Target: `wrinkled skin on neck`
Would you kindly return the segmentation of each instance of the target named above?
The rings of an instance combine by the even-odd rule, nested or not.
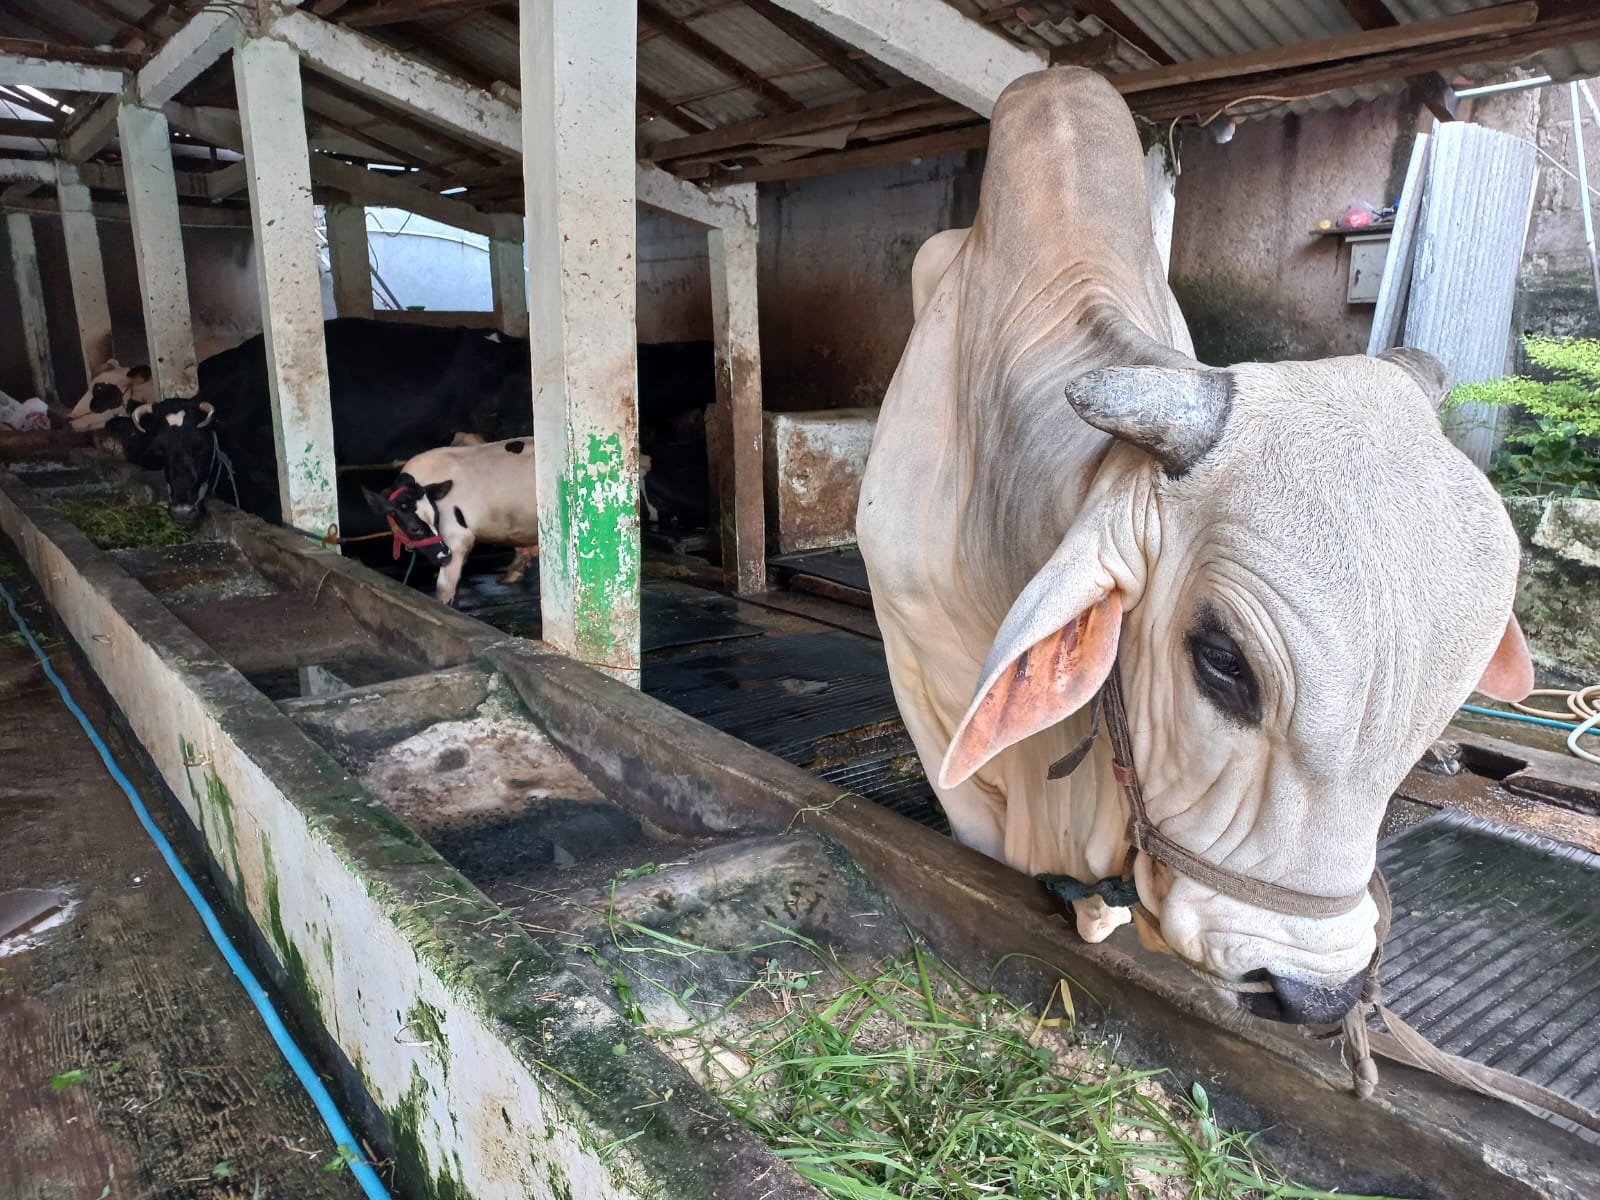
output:
[[[979,216],[969,236],[942,244],[949,266],[919,267],[927,297],[884,405],[857,517],[898,704],[931,779],[938,780],[985,679],[1113,593],[1123,612],[1119,647],[1135,755],[1153,821],[1186,848],[1232,871],[1324,897],[1359,893],[1373,871],[1377,830],[1390,793],[1482,674],[1506,626],[1516,577],[1517,540],[1489,484],[1444,438],[1419,379],[1398,365],[1364,357],[1234,368],[1227,379],[1233,406],[1221,437],[1193,468],[1174,477],[1141,449],[1084,424],[1063,397],[1071,382],[1104,366],[1199,368],[1149,234],[1139,145],[1121,98],[1091,73],[1056,70],[1016,82],[997,105]],[[1088,733],[1086,706],[935,787],[959,839],[1024,871],[1094,879],[1122,873],[1127,814],[1103,738],[1071,778],[1047,782],[1046,770]],[[1332,988],[1360,971],[1372,955],[1376,910],[1368,899],[1341,918],[1299,919],[1233,900],[1141,857],[1135,878],[1170,950],[1227,981],[1259,972]],[[1255,684],[1249,716],[1219,706],[1200,673],[1205,646],[1225,636]],[[1096,900],[1078,904],[1079,930],[1096,941],[1129,916]]]

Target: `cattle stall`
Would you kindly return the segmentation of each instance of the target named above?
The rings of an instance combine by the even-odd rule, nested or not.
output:
[[[1554,75],[1582,74],[1600,19],[1571,3],[1390,7],[1325,0],[1296,24],[1235,45],[1216,6],[934,0],[595,1],[366,0],[209,6],[126,0],[23,1],[0,22],[0,196],[28,385],[63,417],[75,407],[57,377],[88,381],[69,429],[0,435],[0,577],[28,592],[124,742],[118,752],[165,813],[364,1144],[343,1147],[370,1196],[813,1196],[817,1185],[718,1098],[702,1062],[658,1034],[695,1005],[730,1004],[754,970],[777,1015],[812,978],[866,977],[887,959],[926,953],[1033,1011],[1059,998],[1078,1030],[1176,1082],[1311,1184],[1394,1195],[1587,1197],[1600,1193],[1592,1132],[1388,1061],[1372,1096],[1357,1100],[1339,1043],[1251,1017],[1175,958],[1142,950],[1131,929],[1091,945],[1035,881],[955,841],[897,702],[854,518],[882,386],[846,387],[764,256],[806,272],[806,248],[765,224],[788,185],[983,151],[1000,92],[1045,65],[1095,67],[1140,116],[1147,207],[1162,271],[1171,251],[1178,127],[1403,87],[1447,121],[1460,66],[1538,59]],[[1404,781],[1385,813],[1378,857],[1395,897],[1381,986],[1388,1005],[1447,1052],[1495,1064],[1591,1113],[1600,1101],[1599,992],[1600,778],[1549,738],[1462,713]],[[492,313],[385,309],[362,209],[382,204],[487,237]],[[197,229],[247,243],[260,324],[222,350],[202,344]],[[536,472],[536,526],[479,524],[487,543],[434,601],[446,520],[468,530],[495,497],[472,486],[513,462]],[[660,220],[694,243],[705,314],[646,317],[647,246]],[[128,361],[103,246],[108,225],[128,233],[146,363]],[[842,287],[811,297],[819,330],[873,324],[883,297]],[[883,262],[910,306],[912,248],[898,247]],[[976,180],[952,185],[945,217],[973,217]],[[137,512],[162,525],[157,540],[118,523]],[[421,475],[429,451],[455,464],[448,479]],[[796,386],[794,364],[817,365],[825,384]],[[326,311],[317,259],[325,251],[334,305]],[[698,956],[735,953],[739,968],[707,968]]]

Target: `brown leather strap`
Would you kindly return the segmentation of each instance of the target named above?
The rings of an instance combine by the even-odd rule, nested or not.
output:
[[[1162,833],[1149,817],[1134,761],[1133,749],[1118,665],[1114,664],[1102,690],[1106,723],[1112,749],[1115,774],[1127,797],[1130,812],[1127,837],[1134,848],[1152,856],[1194,881],[1241,902],[1287,915],[1314,918],[1332,918],[1351,912],[1368,896],[1368,887],[1347,896],[1321,896],[1246,876],[1209,862]]]

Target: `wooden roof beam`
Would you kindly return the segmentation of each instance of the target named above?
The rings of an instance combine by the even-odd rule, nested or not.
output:
[[[511,0],[378,0],[354,11],[340,8],[339,23],[354,28],[370,28],[421,20],[437,15],[469,13],[506,4]]]
[[[636,101],[656,116],[664,119],[689,133],[713,129],[712,124],[643,85],[636,85]]]
[[[662,162],[809,133],[869,117],[882,115],[927,104],[937,99],[937,95],[921,84],[909,84],[783,116],[759,118],[728,124],[703,133],[659,143],[650,149],[648,157],[652,162]]]
[[[988,143],[989,127],[986,122],[957,129],[881,143],[782,162],[749,167],[736,171],[713,172],[708,181],[713,186],[743,183],[789,181],[902,162],[915,158],[980,148]]]
[[[1159,89],[1318,65],[1450,42],[1458,42],[1526,28],[1538,19],[1539,7],[1535,0],[1522,0],[1428,21],[1411,22],[1298,44],[1173,64],[1119,75],[1112,80],[1124,95]]]
[[[743,0],[743,4],[863,91],[878,91],[888,86],[872,69],[870,63],[853,59],[847,49],[831,37],[794,14],[781,8],[770,0]]]
[[[901,0],[776,0],[776,4],[874,59],[987,118],[1001,91],[1015,78],[1043,67],[1046,60],[1038,53],[1022,47],[945,3],[910,6]]]
[[[787,112],[797,112],[804,108],[803,104],[736,58],[660,8],[654,0],[639,0],[639,20],[657,30],[660,35],[754,91],[773,105]]]
[[[1413,77],[1407,80],[1411,92],[1438,120],[1447,121],[1455,119],[1459,103],[1452,86],[1441,74],[1435,72]],[[1384,0],[1342,0],[1342,5],[1353,20],[1364,29],[1389,28],[1399,23]]]

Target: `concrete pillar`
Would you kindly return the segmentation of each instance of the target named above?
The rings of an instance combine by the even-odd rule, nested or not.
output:
[[[186,268],[179,219],[178,203],[167,119],[160,111],[123,101],[118,106],[118,132],[140,288],[149,363],[158,394],[168,398],[193,396],[198,388]]]
[[[331,412],[309,163],[297,52],[282,42],[247,38],[236,45],[233,61],[245,155],[271,401],[283,521],[304,531],[320,533],[339,521]]]
[[[374,312],[370,252],[364,206],[358,204],[330,203],[324,209],[336,314],[341,317],[372,317]]]
[[[716,424],[724,439],[722,448],[713,448],[721,467],[720,522],[724,584],[741,596],[766,590],[765,520],[763,490],[763,419],[757,297],[757,241],[755,184],[737,185],[740,190],[748,189],[749,224],[720,227],[708,230],[709,260],[717,367],[717,394],[724,418]]]
[[[98,228],[88,187],[69,178],[69,169],[63,164],[57,191],[69,273],[86,379],[92,379],[113,355],[113,337]]]
[[[49,403],[57,399],[50,350],[43,290],[31,217],[24,213],[10,213],[5,217],[10,245],[12,272],[19,301],[22,335],[34,391]]]
[[[498,214],[495,219],[495,232],[489,243],[491,281],[496,328],[510,336],[524,339],[528,336],[529,325],[523,217],[516,214]]]
[[[639,675],[639,553],[636,342],[635,176],[636,0],[592,0],[582,5],[549,0],[520,0],[521,94],[532,319],[531,339],[541,543],[540,559],[543,639],[563,652],[637,686]]]

